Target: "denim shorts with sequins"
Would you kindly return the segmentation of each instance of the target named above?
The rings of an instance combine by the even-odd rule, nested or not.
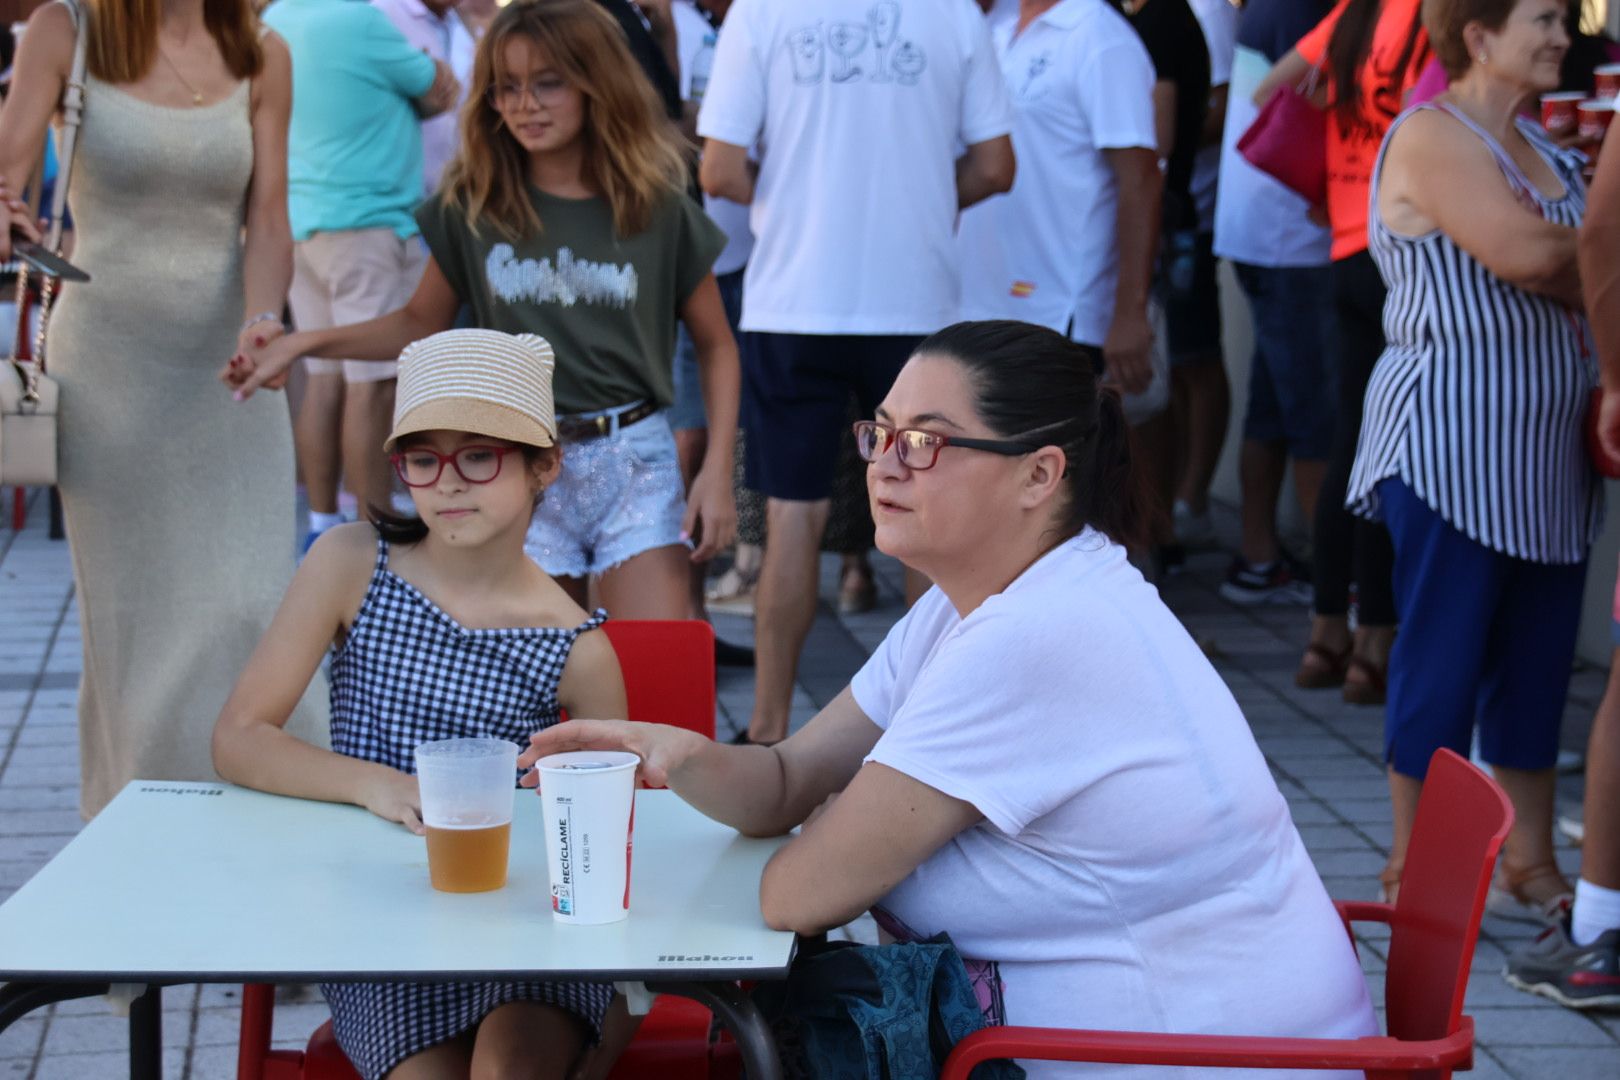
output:
[[[561,474],[547,490],[527,533],[525,552],[553,577],[582,577],[603,573],[650,549],[680,544],[685,501],[673,433],[665,411],[660,411],[610,435],[584,441],[564,443]]]

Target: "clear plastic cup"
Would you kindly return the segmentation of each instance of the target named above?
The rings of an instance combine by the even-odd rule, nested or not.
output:
[[[542,757],[538,762],[554,918],[560,922],[591,925],[620,921],[628,915],[633,831],[634,781],[639,758],[633,753],[611,751],[578,751]]]
[[[497,890],[506,883],[518,748],[514,743],[494,738],[462,738],[423,743],[414,752],[426,835],[431,886],[440,891],[466,893]]]

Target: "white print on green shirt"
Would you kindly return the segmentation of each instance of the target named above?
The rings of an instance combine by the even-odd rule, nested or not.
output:
[[[556,303],[568,308],[580,303],[624,309],[634,303],[638,292],[638,275],[633,265],[577,259],[569,247],[558,248],[555,265],[550,258],[517,259],[512,245],[502,243],[492,247],[485,262],[486,280],[493,293],[509,304],[524,300],[538,303]]]

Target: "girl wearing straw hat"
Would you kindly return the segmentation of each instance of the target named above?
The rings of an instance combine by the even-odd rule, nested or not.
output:
[[[221,376],[241,397],[282,383],[298,356],[386,361],[413,340],[450,327],[465,304],[479,327],[545,336],[563,357],[556,371],[558,425],[566,468],[530,531],[527,550],[583,604],[587,579],[598,578],[602,602],[620,618],[686,618],[691,564],[708,559],[731,542],[736,527],[730,468],[740,379],[736,349],[711,267],[726,238],[688,194],[689,160],[649,85],[639,75],[619,27],[594,0],[531,0],[504,7],[480,44],[462,124],[463,144],[438,193],[417,211],[431,259],[415,295],[402,310],[364,323],[292,335],[232,360]],[[673,400],[672,363],[678,318],[696,343],[710,435],[708,451],[686,497],[665,409]]]
[[[384,514],[325,532],[311,549],[216,723],[212,754],[219,774],[232,782],[278,794],[358,805],[424,834],[412,752],[421,742],[464,736],[492,736],[521,744],[561,715],[623,716],[626,708],[622,679],[611,646],[597,630],[607,614],[586,614],[523,550],[533,509],[561,470],[551,384],[553,349],[539,336],[459,329],[427,337],[401,354],[393,429],[385,447],[419,514],[415,519]],[[628,1020],[617,1007],[610,1023],[611,984],[505,982],[440,984],[374,983],[324,986],[339,1044],[364,1077],[601,1075],[630,1035]],[[330,649],[331,751],[288,734],[283,725]]]

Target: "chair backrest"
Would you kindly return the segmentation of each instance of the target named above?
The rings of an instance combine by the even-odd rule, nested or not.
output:
[[[603,627],[617,655],[624,678],[630,719],[671,724],[714,738],[716,729],[716,693],[714,635],[712,627],[702,620],[609,620]]]
[[[1437,1039],[1452,1033],[1460,1024],[1467,981],[1495,861],[1515,816],[1508,798],[1489,777],[1451,750],[1439,749],[1431,760],[1422,791],[1401,880],[1392,927],[1385,995],[1389,1036],[1405,1040]]]

